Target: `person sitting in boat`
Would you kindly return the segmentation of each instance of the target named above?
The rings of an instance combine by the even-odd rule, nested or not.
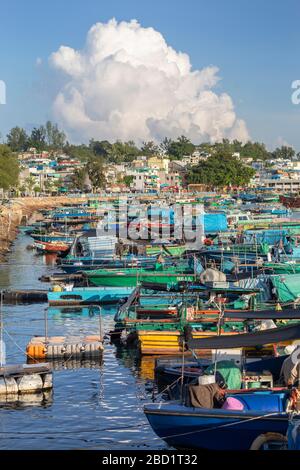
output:
[[[225,399],[225,389],[221,388],[219,384],[215,383],[208,384],[202,385],[197,385],[189,384],[188,389],[187,406],[198,408],[221,408],[224,403]]]
[[[300,384],[300,345],[296,346],[294,345],[290,345],[285,348],[285,350],[289,355],[284,361],[281,368],[280,375],[280,382],[284,384],[285,386],[290,387],[297,385],[298,387]]]

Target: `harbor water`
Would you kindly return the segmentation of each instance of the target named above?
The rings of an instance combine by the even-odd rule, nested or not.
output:
[[[111,345],[107,337],[102,363],[89,362],[79,364],[71,360],[63,364],[55,364],[53,375],[53,391],[45,395],[25,396],[18,404],[0,403],[0,449],[7,449],[139,449],[164,449],[167,445],[154,434],[143,413],[143,405],[151,400],[152,388],[152,363],[149,372],[136,358],[134,352],[130,353]],[[32,239],[21,232],[13,245],[12,251],[6,264],[0,266],[0,285],[2,289],[47,289],[48,285],[38,281],[39,276],[59,271],[51,257],[38,256],[32,251],[25,249]],[[35,335],[45,335],[45,309],[48,304],[33,304],[29,305],[3,305],[4,337],[6,345],[7,364],[26,363],[25,348],[30,339]],[[99,332],[99,318],[97,309],[65,310],[56,308],[48,310],[48,336],[96,334]],[[113,318],[116,307],[102,308],[103,331],[108,333],[114,325]]]

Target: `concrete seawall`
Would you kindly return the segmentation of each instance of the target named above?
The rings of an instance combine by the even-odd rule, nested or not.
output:
[[[76,204],[87,200],[83,197],[74,198],[62,197],[26,197],[24,198],[17,198],[12,200],[10,206],[0,206],[0,262],[4,261],[7,254],[10,250],[11,245],[18,233],[18,226],[27,221],[27,223],[33,222],[39,210],[55,208],[72,203]]]

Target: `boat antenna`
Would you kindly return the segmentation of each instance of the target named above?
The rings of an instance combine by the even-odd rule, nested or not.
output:
[[[185,356],[184,354],[185,350],[185,341],[183,338],[182,343],[182,360],[181,375],[181,379],[180,396],[181,400],[180,400],[183,405],[183,394],[184,378]]]
[[[217,303],[217,302],[215,303],[219,311],[219,315],[217,327],[217,336],[220,336],[221,334],[221,326],[224,316],[225,307],[224,306],[222,303]],[[216,348],[214,356],[214,375],[216,379],[217,365],[217,361],[218,351]]]
[[[99,315],[99,331],[100,341],[103,341],[103,337],[102,320],[102,310],[101,306],[96,306],[98,307]]]
[[[3,290],[1,290],[0,310],[0,366],[3,367],[5,362],[5,347],[3,339]]]
[[[45,308],[44,311],[45,327],[45,345],[47,345],[48,341],[48,308]]]

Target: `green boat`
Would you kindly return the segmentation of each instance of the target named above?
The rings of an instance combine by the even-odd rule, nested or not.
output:
[[[263,268],[269,272],[276,274],[295,274],[300,273],[300,263],[290,262],[283,262],[281,263],[264,263]]]
[[[169,285],[176,284],[181,281],[191,281],[195,280],[196,275],[191,269],[185,268],[180,268],[175,266],[163,268],[160,264],[155,270],[140,269],[136,268],[126,269],[110,269],[112,270],[103,269],[88,271],[84,271],[83,275],[88,279],[90,283],[96,286],[130,287],[134,287],[138,285],[142,282],[160,283]]]
[[[163,251],[168,253],[169,255],[176,256],[181,256],[186,250],[186,246],[184,245],[177,245],[173,246],[171,245],[167,245],[164,247],[160,246],[156,246],[146,247],[146,254],[150,256],[158,255],[159,254]]]

